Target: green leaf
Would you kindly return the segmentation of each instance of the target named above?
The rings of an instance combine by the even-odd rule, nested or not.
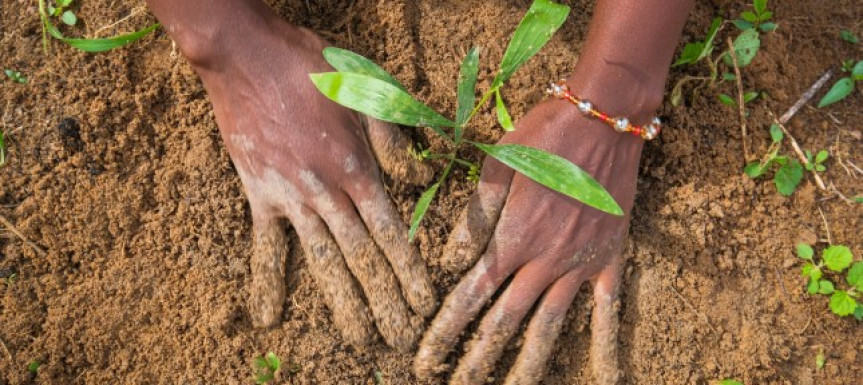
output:
[[[730,379],[726,379],[719,382],[719,385],[744,385],[742,382]]]
[[[409,231],[409,242],[412,242],[415,234],[430,205],[431,202],[440,186],[440,182],[438,182],[429,187],[421,196],[417,203],[414,211],[411,217],[411,223]]]
[[[33,373],[35,374],[41,366],[42,364],[38,361],[40,360],[32,360],[32,361],[28,363],[27,368],[28,372]]]
[[[70,6],[73,0],[57,0],[56,3],[59,6],[64,8]]]
[[[741,13],[741,17],[746,21],[753,23],[754,23],[759,20],[758,19],[754,12],[749,11],[745,11]]]
[[[851,72],[852,72],[852,74],[853,80],[858,81],[863,81],[863,60],[856,62]]]
[[[768,168],[767,164],[762,165],[760,162],[753,162],[748,164],[744,167],[744,171],[746,175],[753,179],[763,175]]]
[[[863,203],[863,196],[857,196],[851,199],[853,200],[853,201],[857,203]]]
[[[819,281],[818,282],[818,293],[821,294],[828,295],[833,293],[835,289],[833,283],[827,280],[821,280]]]
[[[828,151],[824,150],[820,150],[816,155],[815,158],[815,162],[817,163],[821,163],[828,159],[829,155]]]
[[[733,42],[734,51],[737,57],[737,63],[740,68],[749,65],[756,55],[760,47],[760,40],[758,32],[754,29],[749,29],[742,32]],[[723,58],[727,66],[733,66],[734,64],[730,54],[725,54]]]
[[[803,175],[803,166],[796,160],[792,160],[778,169],[774,176],[774,182],[779,193],[785,196],[790,196],[799,184]]]
[[[735,100],[730,96],[726,94],[722,93],[721,92],[718,96],[719,101],[723,103],[724,104],[731,106],[736,106],[737,104]]]
[[[759,25],[759,30],[760,28],[762,32],[770,32],[775,30],[778,26],[776,23],[772,22],[766,22]]]
[[[538,149],[515,144],[507,144],[493,145],[471,142],[485,152],[503,163],[542,185],[573,198],[587,205],[610,214],[622,216],[623,211],[613,198],[593,177],[571,162],[559,156]]]
[[[826,266],[830,269],[836,272],[840,272],[849,266],[852,262],[853,256],[849,248],[843,245],[832,245],[824,250],[822,256]]]
[[[807,288],[807,292],[810,294],[816,294],[818,291],[820,286],[817,280],[810,280],[808,283]]]
[[[766,11],[764,12],[759,14],[758,20],[760,21],[764,21],[768,20],[772,18],[772,12],[770,11]]]
[[[819,164],[815,166],[815,170],[818,172],[822,172],[826,170],[826,167],[822,165]]]
[[[760,93],[756,91],[752,91],[744,93],[743,97],[744,99],[744,103],[747,103],[753,100],[758,97]]]
[[[495,90],[496,107],[498,122],[500,123],[504,130],[510,132],[515,130],[513,125],[511,116],[508,112],[500,94],[499,90]]]
[[[725,72],[722,74],[723,80],[729,80],[727,81],[736,80],[736,75],[733,73]]]
[[[142,38],[159,27],[158,23],[152,25],[141,30],[127,34],[106,38],[89,39],[73,38],[65,38],[50,22],[45,20],[46,28],[53,37],[79,50],[86,52],[102,52],[123,46],[136,41]]]
[[[274,371],[280,370],[281,366],[281,361],[279,357],[273,352],[268,352],[265,357],[268,367]]]
[[[863,305],[859,304],[858,304],[855,310],[853,316],[854,314],[855,319],[859,321],[863,321]]]
[[[778,124],[775,123],[770,126],[770,134],[771,138],[774,143],[780,142],[784,137],[784,133],[783,132]]]
[[[370,60],[358,54],[351,51],[335,47],[328,47],[323,50],[323,55],[326,61],[335,69],[340,72],[363,74],[386,82],[395,86],[406,92],[408,91],[399,81],[385,70]]]
[[[810,245],[803,243],[799,243],[796,247],[796,253],[799,258],[807,260],[812,260],[814,252]]]
[[[464,59],[461,66],[458,84],[458,104],[456,118],[456,122],[459,126],[463,126],[467,121],[471,112],[474,107],[475,97],[475,88],[478,74],[479,56],[479,51],[475,46],[469,52]],[[456,141],[460,140],[460,135],[457,135]]]
[[[847,42],[848,42],[852,44],[857,44],[859,41],[858,37],[851,32],[851,31],[844,29],[840,31],[840,37]]]
[[[853,314],[858,306],[855,300],[845,291],[841,290],[837,290],[832,294],[829,305],[833,313],[842,317]]]
[[[821,99],[818,104],[818,108],[824,107],[842,100],[852,92],[854,88],[854,81],[849,77],[844,77],[837,81],[825,95]]]
[[[858,290],[863,291],[863,262],[855,262],[848,271],[846,278],[847,282]]]
[[[671,67],[675,67],[684,64],[692,64],[710,55],[714,48],[713,41],[722,22],[721,18],[718,17],[713,19],[703,42],[697,42],[689,43],[685,45],[680,57]]]
[[[498,88],[511,77],[520,67],[543,47],[566,19],[570,11],[568,6],[557,4],[547,0],[535,0],[519,24],[508,46],[501,63],[500,70],[493,82],[491,88]]]
[[[440,134],[446,137],[445,133],[437,127],[452,127],[456,124],[414,98],[402,89],[382,80],[366,75],[354,73],[331,72],[325,73],[310,74],[311,79],[320,92],[332,100],[344,106],[381,120],[393,123],[416,127],[431,127]]]
[[[747,30],[753,28],[754,24],[750,22],[742,19],[736,19],[732,21],[732,24],[736,27],[741,30]]]
[[[70,10],[66,10],[61,16],[61,21],[66,24],[70,26],[74,26],[77,22],[77,18],[75,14]]]
[[[753,3],[754,8],[756,13],[761,14],[767,9],[767,0],[754,0]]]
[[[826,360],[825,356],[823,352],[819,352],[816,356],[816,368],[817,370],[821,370],[825,364]]]

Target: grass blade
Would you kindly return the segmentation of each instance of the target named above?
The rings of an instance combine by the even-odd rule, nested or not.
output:
[[[409,242],[412,242],[415,234],[430,205],[431,202],[440,186],[440,182],[434,184],[422,194],[411,217],[411,222],[409,232]]]
[[[63,37],[58,39],[75,48],[85,52],[102,52],[123,46],[141,39],[153,31],[161,25],[157,23],[140,30],[127,34],[106,38],[89,39],[75,38],[69,38]]]
[[[330,99],[344,106],[384,121],[415,127],[431,127],[440,134],[447,137],[445,133],[437,127],[454,127],[456,124],[414,98],[403,90],[387,82],[368,75],[353,73],[332,72],[326,73],[309,74],[317,89]]]
[[[401,83],[385,70],[370,60],[358,54],[351,51],[335,47],[328,47],[323,50],[323,56],[329,64],[339,72],[357,73],[367,75],[387,82],[407,92],[407,90]]]
[[[547,0],[535,0],[519,24],[510,42],[502,60],[500,70],[492,84],[492,88],[500,87],[505,82],[528,60],[542,48],[565,20],[570,10],[568,6],[557,4]]]
[[[456,122],[459,126],[463,126],[466,122],[474,106],[475,98],[475,88],[478,74],[479,56],[479,50],[475,47],[470,50],[464,59],[461,65],[458,87],[458,104],[456,118]],[[460,135],[457,135],[457,142]]]
[[[503,101],[499,90],[495,90],[496,105],[497,117],[499,122],[505,131],[510,132],[515,130],[513,125],[511,116],[509,114]]]
[[[623,212],[612,196],[592,177],[586,172],[571,162],[559,156],[535,148],[513,144],[493,145],[471,142],[477,147],[498,160],[535,181],[553,190],[571,197],[587,205],[610,214],[622,216]]]

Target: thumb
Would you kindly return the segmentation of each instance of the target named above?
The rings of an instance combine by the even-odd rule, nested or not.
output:
[[[365,125],[370,145],[383,171],[393,177],[415,185],[423,185],[428,183],[434,175],[433,169],[429,164],[421,162],[409,154],[408,150],[413,147],[413,143],[402,131],[397,125],[364,116]]]

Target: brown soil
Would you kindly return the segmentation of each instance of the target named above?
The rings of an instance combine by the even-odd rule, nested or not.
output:
[[[289,289],[284,322],[272,330],[255,330],[245,309],[253,244],[250,214],[239,180],[222,145],[205,91],[164,33],[108,54],[89,55],[55,44],[52,55],[41,52],[40,29],[33,1],[5,0],[0,5],[0,67],[20,69],[30,80],[26,86],[0,81],[0,129],[6,131],[10,163],[0,170],[0,213],[48,254],[42,255],[5,230],[0,241],[0,275],[18,274],[14,283],[0,285],[0,384],[147,383],[250,383],[252,358],[271,350],[301,368],[289,383],[373,383],[376,370],[391,384],[417,383],[410,373],[410,356],[382,346],[358,350],[342,342],[293,238],[287,270]],[[665,106],[660,113],[671,126],[645,150],[633,220],[622,304],[620,350],[626,383],[699,384],[730,376],[751,384],[859,384],[863,374],[863,329],[858,322],[829,314],[826,298],[807,296],[792,249],[797,241],[848,244],[859,260],[863,252],[863,205],[852,205],[817,188],[808,174],[795,195],[784,199],[767,180],[752,180],[742,175],[742,139],[736,110],[717,103],[715,94],[736,92],[728,81],[706,90],[688,106]],[[509,37],[529,1],[455,1],[364,0],[352,1],[270,1],[286,19],[315,29],[335,43],[375,59],[437,109],[452,112],[458,63],[473,43],[482,46],[481,88],[487,87]],[[752,103],[747,141],[753,153],[764,153],[771,113],[780,114],[827,69],[836,70],[841,59],[863,59],[863,50],[838,39],[842,27],[862,36],[863,7],[858,0],[772,2],[779,28],[764,38],[762,52],[744,73],[746,88],[767,91],[765,97]],[[824,178],[848,196],[863,193],[861,175],[848,173],[838,160],[861,165],[861,92],[856,92],[844,102],[823,110],[805,107],[788,127],[804,148],[832,150]],[[516,119],[539,100],[542,83],[566,74],[578,56],[593,3],[571,0],[572,16],[551,44],[514,77],[504,93]],[[437,256],[472,188],[459,171],[443,189],[417,239],[442,297],[459,277],[444,274]],[[590,301],[586,290],[577,297],[549,367],[548,384],[587,383]],[[82,31],[90,33],[128,15],[141,1],[81,0]],[[702,36],[714,14],[730,17],[741,10],[740,2],[699,1],[685,30],[684,42]],[[395,180],[386,181],[406,220],[420,191]],[[501,136],[491,111],[485,110],[471,137],[490,142]],[[705,67],[674,69],[669,85],[685,74],[704,73]],[[131,26],[145,26],[153,17],[143,14],[130,19]],[[35,376],[24,368],[34,358],[44,363]],[[827,366],[816,372],[814,356],[823,350]],[[415,138],[433,146],[441,145],[422,132]],[[503,362],[512,363],[516,343]]]

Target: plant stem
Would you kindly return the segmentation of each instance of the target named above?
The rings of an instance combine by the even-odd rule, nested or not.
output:
[[[728,37],[727,42],[734,67],[738,97],[738,105],[742,138],[742,144],[744,156],[744,162],[746,162],[750,159],[747,142],[747,132],[745,111],[742,81],[736,53],[734,49],[733,43],[730,37]]]
[[[499,86],[491,89],[484,94],[480,101],[474,108],[469,115],[465,122],[463,126],[465,126],[485,103],[487,102],[491,95],[495,92],[501,88]],[[462,140],[459,140],[456,144],[460,144]]]
[[[471,162],[461,159],[456,156],[456,152],[448,154],[431,154],[427,157],[430,159],[448,159],[463,166],[470,168],[473,167],[477,167],[477,165]]]

